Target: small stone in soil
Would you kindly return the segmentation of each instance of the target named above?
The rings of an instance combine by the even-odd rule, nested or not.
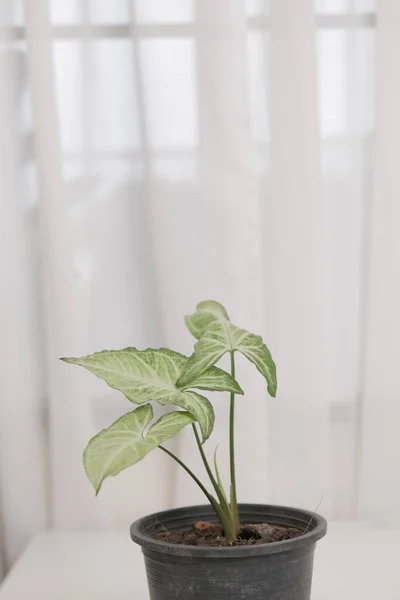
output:
[[[207,522],[199,521],[194,524],[194,529],[197,530],[202,531],[209,530],[212,528],[213,524],[211,522]]]

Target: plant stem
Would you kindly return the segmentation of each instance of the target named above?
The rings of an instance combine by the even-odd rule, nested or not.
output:
[[[239,529],[239,518],[237,504],[236,479],[235,466],[235,396],[234,392],[231,392],[230,397],[230,408],[229,431],[230,461],[231,495],[231,512],[235,526],[235,531],[237,536]],[[232,350],[230,354],[231,366],[231,374],[234,379],[235,377],[235,370],[234,353]]]
[[[229,529],[225,531],[225,535],[231,540],[235,539],[234,534],[234,527],[232,527],[232,518],[229,505],[228,504],[225,495],[224,490],[220,488],[220,487],[214,476],[204,451],[197,428],[193,422],[192,426],[200,454],[208,475],[218,497],[221,507],[221,508],[225,515],[227,520],[230,524]]]
[[[195,436],[198,447],[202,460],[207,472],[211,482],[214,488],[217,493],[219,492],[219,488],[209,464],[202,445],[197,429],[195,424],[193,422],[192,426]]]
[[[224,529],[229,526],[227,522],[226,516],[216,500],[208,491],[205,487],[197,477],[186,464],[182,461],[174,454],[166,448],[161,445],[158,447],[176,461],[190,476],[195,482],[207,498],[217,515]]]
[[[177,462],[190,476],[195,482],[205,495],[207,497],[208,501],[212,503],[212,497],[205,487],[197,477],[186,464],[182,461],[174,454],[166,448],[160,444],[159,448],[167,454]]]

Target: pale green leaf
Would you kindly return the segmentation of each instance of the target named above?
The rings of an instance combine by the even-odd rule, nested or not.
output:
[[[268,347],[263,342],[262,337],[244,331],[245,335],[238,342],[235,349],[243,354],[248,360],[252,362],[267,381],[268,391],[272,397],[276,397],[277,386],[276,367]]]
[[[187,384],[180,389],[196,388],[198,389],[212,391],[224,391],[233,392],[237,394],[244,394],[242,389],[236,380],[223,370],[213,366],[196,376]]]
[[[107,382],[109,386],[122,392],[133,403],[140,404],[155,401],[162,405],[174,405],[183,408],[191,413],[199,423],[204,441],[210,436],[214,423],[214,413],[212,405],[204,396],[187,390],[194,387],[209,390],[242,392],[236,381],[227,373],[215,367],[207,369],[205,373],[197,374],[193,381],[187,380],[185,386],[177,387],[176,382],[187,363],[188,357],[176,352],[166,349],[149,349],[141,351],[131,347],[116,351],[104,351],[80,358],[63,358],[64,361],[82,366]]]
[[[100,489],[102,483],[106,477],[116,475],[126,468],[133,465],[141,460],[152,450],[176,435],[187,425],[195,421],[192,415],[187,412],[172,412],[162,416],[157,422],[150,427],[146,436],[144,431],[154,416],[151,404],[146,404],[123,416],[106,429],[102,430],[90,440],[84,452],[84,466],[87,474],[97,494]]]
[[[220,319],[229,320],[228,314],[224,307],[219,303],[212,300],[200,302],[196,307],[196,311],[194,314],[186,316],[185,319],[186,324],[192,335],[198,339],[201,337],[210,324]]]
[[[268,391],[271,396],[275,397],[277,388],[276,367],[270,352],[261,337],[239,328],[230,321],[220,309],[216,310],[214,304],[208,309],[209,302],[199,304],[196,313],[187,318],[191,324],[195,323],[197,332],[202,331],[201,337],[195,346],[195,351],[188,361],[184,370],[177,383],[179,387],[184,387],[188,381],[195,380],[197,376],[215,364],[228,352],[240,352],[254,364],[267,381]],[[201,329],[203,324],[206,329]]]

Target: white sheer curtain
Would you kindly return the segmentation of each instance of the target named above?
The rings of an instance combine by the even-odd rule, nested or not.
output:
[[[39,0],[3,5],[1,122],[0,315],[0,503],[2,551],[9,565],[32,535],[44,527],[75,528],[124,527],[141,513],[202,500],[189,480],[159,452],[109,482],[96,500],[81,467],[81,452],[89,436],[131,408],[127,402],[90,375],[59,363],[57,357],[131,345],[141,348],[168,345],[189,354],[192,342],[181,317],[203,299],[214,298],[226,304],[235,322],[265,336],[278,363],[280,387],[277,400],[272,402],[251,366],[240,363],[238,377],[248,395],[238,403],[238,463],[240,498],[245,501],[279,502],[317,508],[332,518],[396,516],[400,489],[394,475],[400,452],[395,430],[398,407],[395,374],[395,340],[400,259],[396,234],[398,117],[399,83],[395,68],[400,18],[396,0],[380,0],[378,20],[373,0],[221,0],[114,0]],[[226,397],[214,395],[217,421],[214,437],[226,459]],[[201,467],[188,431],[172,444],[200,472]],[[371,153],[375,130],[375,39],[378,33],[378,108],[377,153]]]

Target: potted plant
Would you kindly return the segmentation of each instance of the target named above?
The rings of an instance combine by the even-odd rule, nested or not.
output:
[[[314,545],[326,532],[326,521],[321,517],[305,510],[267,505],[238,504],[235,471],[235,396],[244,394],[235,377],[235,354],[240,353],[253,363],[266,381],[269,394],[275,398],[277,387],[276,368],[269,350],[260,337],[235,326],[222,305],[214,301],[206,301],[198,304],[195,313],[185,318],[187,326],[197,340],[190,358],[166,348],[139,350],[130,347],[117,351],[104,351],[80,358],[65,358],[61,360],[82,366],[107,382],[109,386],[122,392],[128,400],[139,406],[93,437],[84,451],[83,459],[86,472],[97,494],[105,478],[113,476],[144,458],[155,447],[166,453],[182,467],[201,489],[208,501],[208,505],[169,510],[141,518],[131,526],[131,538],[143,547],[151,600],[183,599],[202,600],[238,599],[267,600],[310,600]],[[230,460],[230,492],[225,491],[219,472],[216,453],[211,467],[203,447],[213,431],[214,413],[212,405],[204,395],[194,390],[225,391],[230,394],[229,440]],[[213,491],[204,484],[183,461],[162,445],[187,426],[191,427]],[[151,401],[184,409],[166,413],[155,422]],[[230,355],[231,373],[215,366],[226,353]]]

